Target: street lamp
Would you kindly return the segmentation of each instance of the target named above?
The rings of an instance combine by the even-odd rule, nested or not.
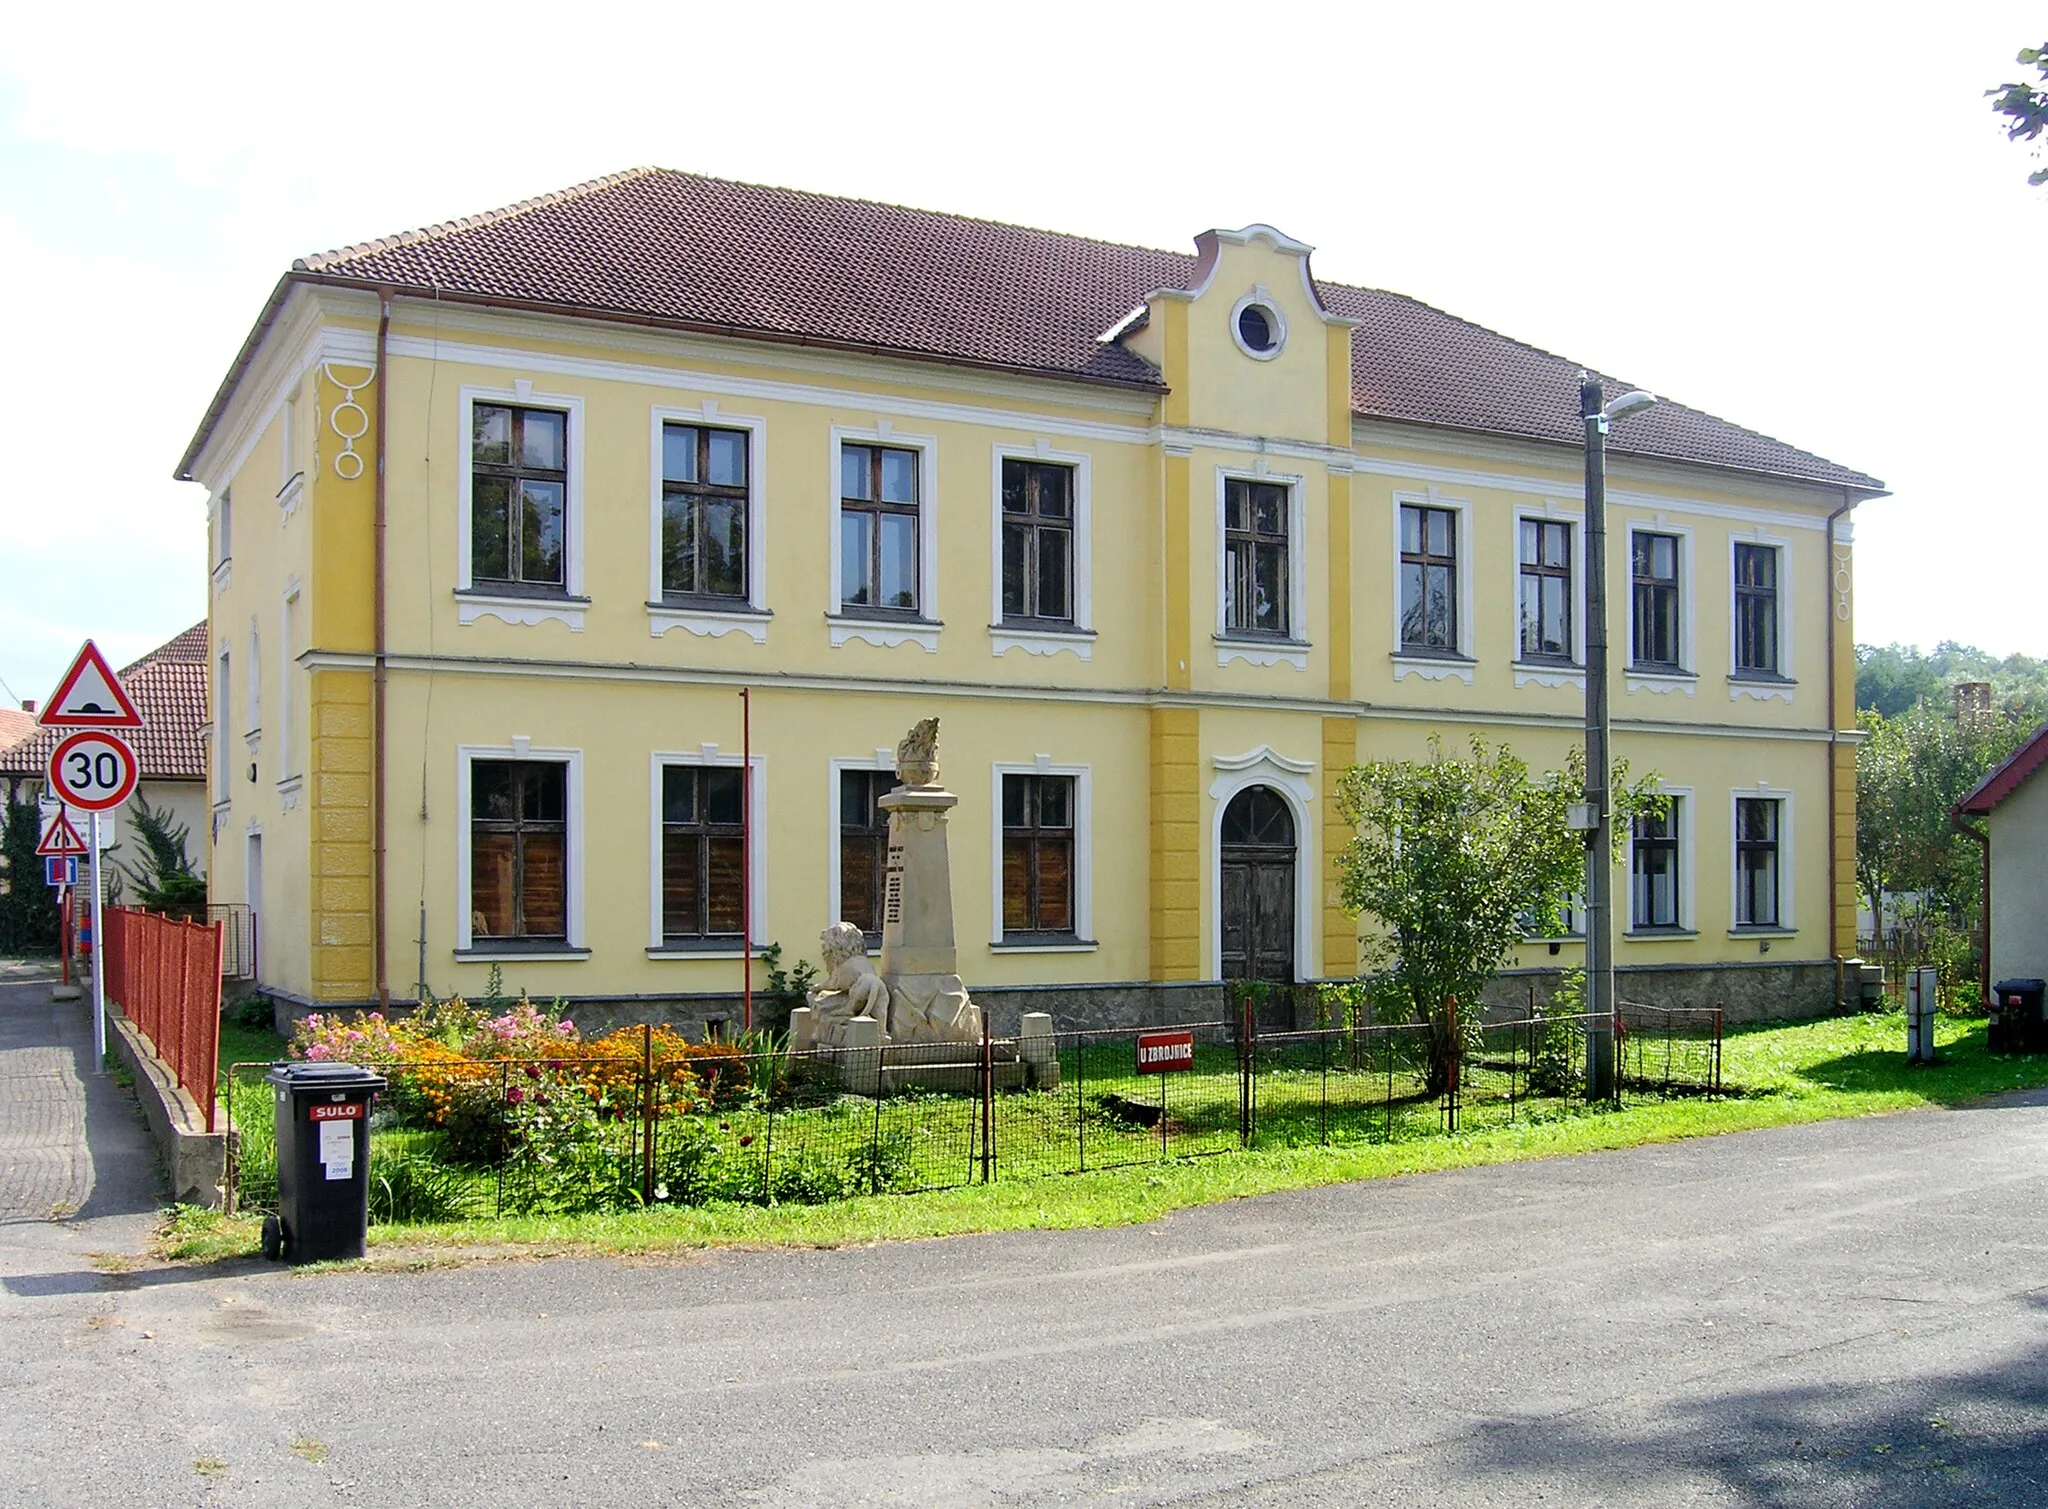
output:
[[[1605,404],[1601,381],[1581,372],[1580,411],[1584,427],[1587,552],[1587,665],[1585,711],[1586,784],[1584,794],[1591,820],[1588,832],[1587,981],[1588,1027],[1586,1077],[1588,1098],[1611,1097],[1617,1089],[1613,1028],[1616,1006],[1613,952],[1611,761],[1609,730],[1607,577],[1605,510],[1605,442],[1610,424],[1655,405],[1655,396],[1635,389]]]

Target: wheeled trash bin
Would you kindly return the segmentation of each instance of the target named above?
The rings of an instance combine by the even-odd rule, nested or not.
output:
[[[2001,980],[1994,986],[1989,1018],[1988,1047],[1994,1053],[2034,1053],[2048,1051],[2048,1020],[2044,1020],[2044,993],[2048,993],[2048,983],[2038,977]]]
[[[299,1263],[364,1257],[368,1215],[369,1114],[372,1097],[387,1086],[387,1079],[359,1066],[337,1063],[291,1062],[272,1065],[265,1077],[274,1089],[279,1212],[263,1224],[263,1255]]]

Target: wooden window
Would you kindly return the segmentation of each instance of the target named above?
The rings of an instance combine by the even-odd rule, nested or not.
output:
[[[744,602],[748,595],[749,433],[680,423],[663,424],[661,559],[663,598],[710,598]]]
[[[743,931],[743,772],[740,768],[666,765],[662,773],[662,908],[664,941],[721,937],[738,938]]]
[[[1002,619],[1073,622],[1073,542],[1074,468],[1065,465],[1006,458],[1002,464]]]
[[[877,803],[898,784],[892,770],[844,770],[840,773],[839,850],[840,898],[839,919],[858,925],[872,942],[881,934],[889,822],[888,815]]]
[[[1737,926],[1773,927],[1780,926],[1779,859],[1781,804],[1777,799],[1738,798],[1736,802],[1736,922]]]
[[[1402,505],[1400,523],[1401,648],[1454,653],[1458,652],[1457,517],[1453,510],[1416,505]]]
[[[1523,518],[1520,522],[1519,594],[1520,598],[1520,654],[1524,660],[1571,660],[1574,656],[1572,529],[1567,523]]]
[[[841,607],[916,614],[921,606],[919,547],[919,452],[909,449],[845,443],[841,453]]]
[[[471,495],[471,579],[474,584],[511,585],[560,590],[564,585],[568,415],[558,411],[477,402],[472,409]]]
[[[1736,646],[1735,668],[1738,672],[1778,674],[1780,670],[1778,575],[1778,550],[1774,547],[1737,543],[1734,554]]]
[[[1070,776],[1007,774],[1003,775],[1003,935],[1074,934],[1075,778]]]
[[[567,765],[561,762],[476,760],[471,763],[471,939],[566,940],[567,841],[566,814]]]
[[[1639,816],[1633,823],[1631,867],[1632,897],[1631,927],[1640,930],[1680,927],[1678,848],[1678,798],[1673,797],[1664,814]]]
[[[1633,638],[1630,663],[1643,668],[1679,669],[1680,663],[1679,616],[1679,541],[1676,536],[1638,531],[1631,534],[1631,567],[1633,602]]]
[[[1289,488],[1285,485],[1230,478],[1225,480],[1224,521],[1224,621],[1226,632],[1286,636],[1289,632]]]

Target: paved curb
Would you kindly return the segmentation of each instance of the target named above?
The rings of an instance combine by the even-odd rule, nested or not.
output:
[[[146,1038],[111,1001],[107,1007],[108,1047],[133,1076],[136,1099],[163,1159],[171,1201],[217,1209],[222,1205],[226,1170],[227,1133],[206,1131],[204,1111],[157,1056]]]

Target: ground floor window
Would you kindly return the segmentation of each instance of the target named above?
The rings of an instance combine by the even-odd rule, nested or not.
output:
[[[1056,934],[1070,937],[1075,931],[1074,886],[1075,854],[1075,777],[1043,774],[1004,774],[1002,778],[1003,830],[1003,881],[1002,916],[1004,937]]]
[[[1738,926],[1775,927],[1781,924],[1780,893],[1780,840],[1781,802],[1771,798],[1738,798],[1736,802],[1736,902],[1735,921]]]
[[[894,771],[853,769],[840,771],[839,816],[839,919],[857,925],[868,935],[871,946],[878,941],[882,928],[882,903],[888,839],[888,816],[878,801],[898,784]]]
[[[742,800],[744,772],[737,767],[669,765],[662,768],[662,929],[664,941],[684,942],[710,938],[738,938],[743,931],[744,843]]]
[[[1678,823],[1680,798],[1671,797],[1663,814],[1645,814],[1634,819],[1631,846],[1632,927],[1636,929],[1680,928]]]
[[[567,920],[566,763],[552,761],[478,760],[471,762],[471,848],[470,901],[472,939],[566,940]]]

